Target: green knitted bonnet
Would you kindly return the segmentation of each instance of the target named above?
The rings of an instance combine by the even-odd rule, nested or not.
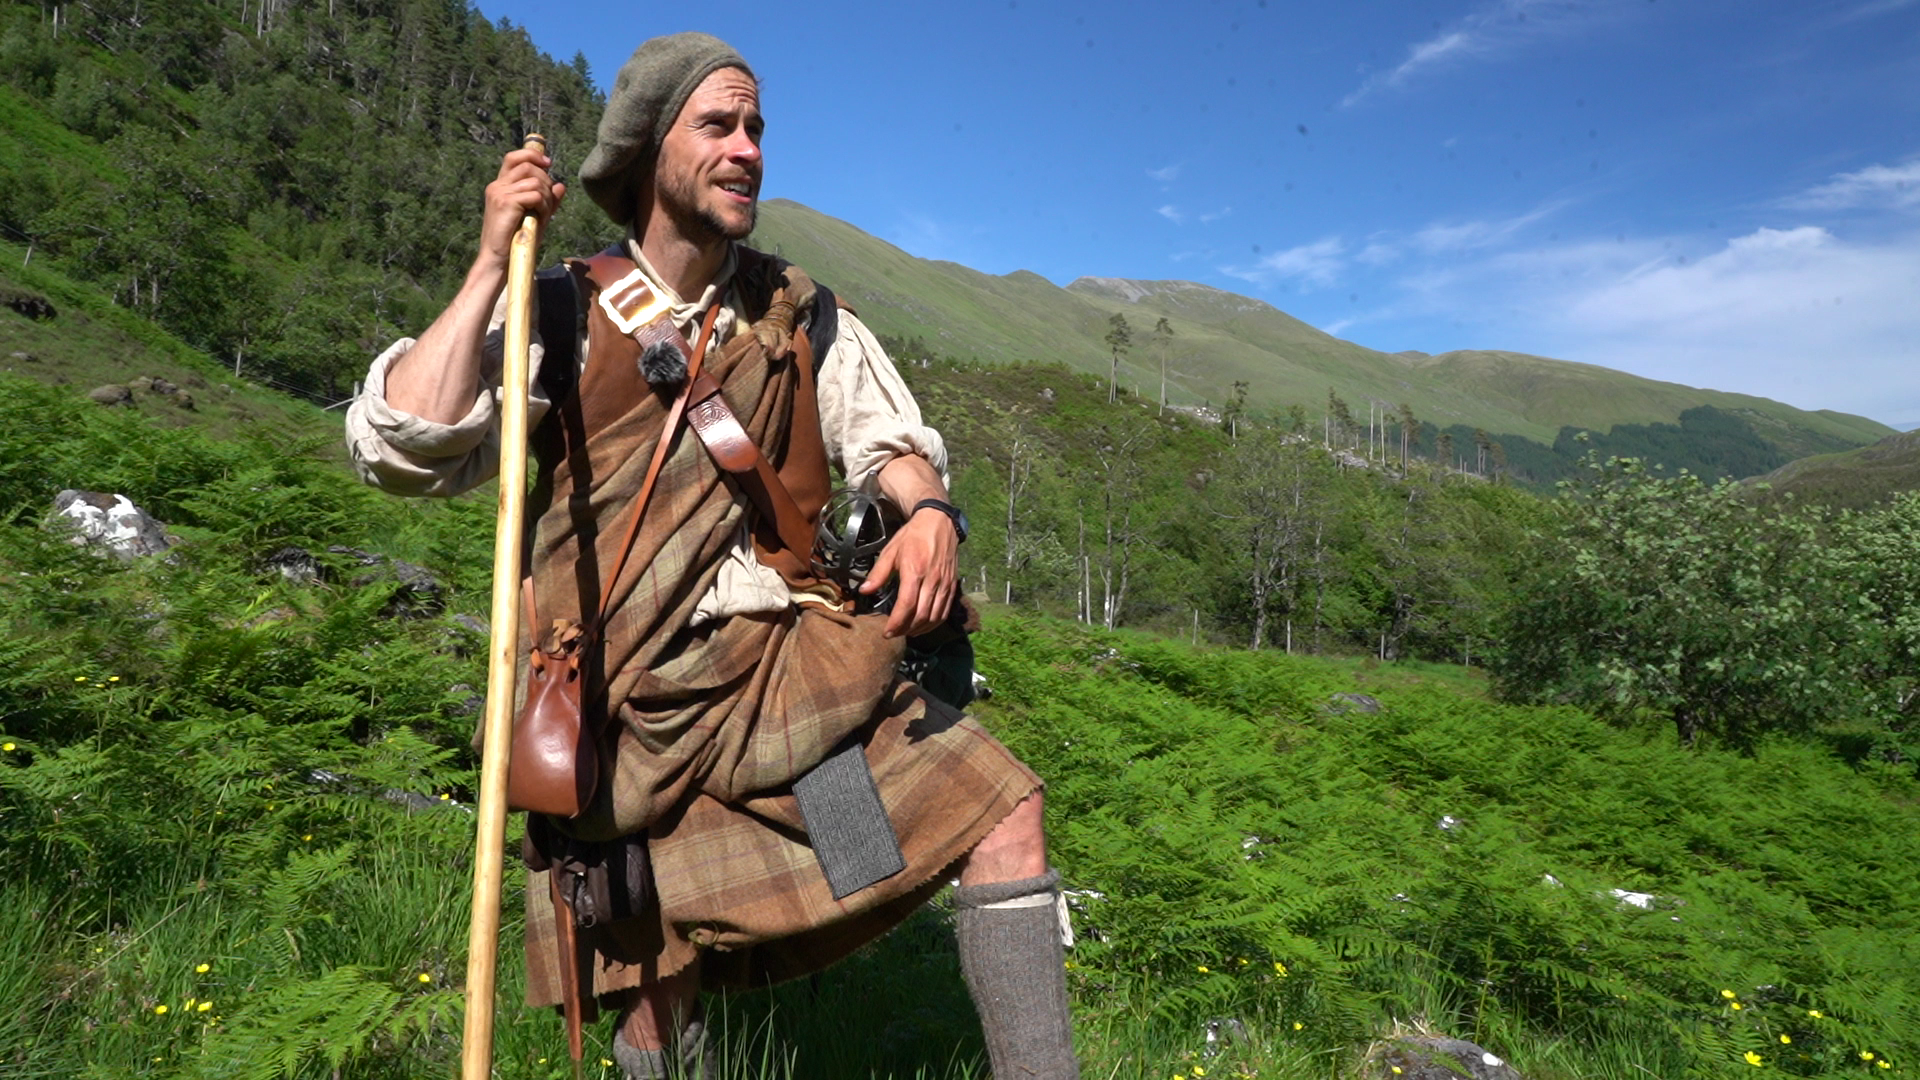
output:
[[[750,67],[734,49],[716,37],[697,31],[657,37],[643,43],[620,69],[597,131],[597,141],[578,175],[588,194],[617,224],[627,225],[635,215],[637,191],[651,176],[667,128],[701,82],[718,69],[733,67],[752,75]]]

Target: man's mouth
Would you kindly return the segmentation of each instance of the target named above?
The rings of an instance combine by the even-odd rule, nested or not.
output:
[[[752,186],[748,180],[732,180],[722,182],[717,186],[741,199],[751,201],[753,197]]]

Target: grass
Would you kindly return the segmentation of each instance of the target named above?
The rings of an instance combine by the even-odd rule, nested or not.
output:
[[[1748,754],[1678,748],[1668,734],[1613,727],[1575,709],[1490,704],[1477,670],[1244,652],[991,608],[976,647],[995,696],[978,710],[984,723],[1046,778],[1051,856],[1080,897],[1068,978],[1088,1077],[1350,1077],[1394,1025],[1420,1024],[1479,1041],[1537,1080],[1751,1076],[1748,1053],[1793,1076],[1904,1074],[1920,1050],[1920,786],[1910,765],[1848,764],[1815,742],[1765,741]],[[0,862],[0,1076],[396,1078],[450,1073],[458,1050],[470,866],[470,695],[483,663],[449,620],[484,606],[488,506],[473,499],[427,508],[367,492],[311,447],[153,426],[13,381],[0,413]],[[865,952],[814,979],[710,1002],[729,1077],[980,1077],[980,1038],[961,987],[946,911],[937,903]],[[136,492],[188,541],[168,557],[123,566],[75,548],[37,526],[47,489],[65,483]],[[284,544],[365,546],[422,563],[449,583],[449,612],[406,620],[383,616],[392,584],[341,573],[316,586],[286,581],[258,560]],[[497,1075],[544,1080],[567,1075],[559,1018],[519,1006],[518,880],[509,878],[497,1031]],[[608,1076],[604,1025],[593,1033],[590,1075]],[[1336,707],[1336,693],[1373,695],[1380,712]],[[1620,903],[1614,888],[1652,894],[1651,908]]]
[[[41,263],[26,260],[22,245],[0,243],[0,289],[24,290],[49,298],[58,312],[53,319],[37,321],[0,307],[0,371],[83,396],[97,386],[126,383],[139,376],[163,378],[185,389],[194,401],[191,411],[165,395],[135,393],[131,410],[165,427],[196,427],[219,439],[238,438],[243,431],[271,431],[284,436],[316,436],[340,443],[341,413],[327,413],[245,379],[146,320],[111,303],[93,287],[72,280]],[[14,357],[16,352],[33,357],[29,360]]]

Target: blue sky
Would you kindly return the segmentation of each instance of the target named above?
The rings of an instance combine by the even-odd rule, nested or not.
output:
[[[705,3],[689,8],[551,0],[479,0],[482,12],[526,26],[539,46],[563,60],[582,50],[603,88],[639,41],[658,33],[701,28],[733,42],[763,77],[768,169],[763,196],[796,199],[916,253],[1000,274],[1026,268],[1063,284],[1083,275],[1194,280],[1258,297],[1320,328],[1379,350],[1507,349],[1599,364],[1665,379],[1920,426],[1920,0],[1433,0],[1340,4],[1268,0],[1192,0],[1182,5],[995,0],[977,4]],[[558,148],[575,165],[587,148]]]

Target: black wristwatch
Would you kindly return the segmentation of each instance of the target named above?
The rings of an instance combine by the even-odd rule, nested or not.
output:
[[[929,498],[917,502],[910,513],[909,518],[923,509],[930,508],[935,509],[949,517],[953,524],[957,538],[957,542],[964,543],[969,535],[969,524],[965,513],[957,507],[942,500]]]

